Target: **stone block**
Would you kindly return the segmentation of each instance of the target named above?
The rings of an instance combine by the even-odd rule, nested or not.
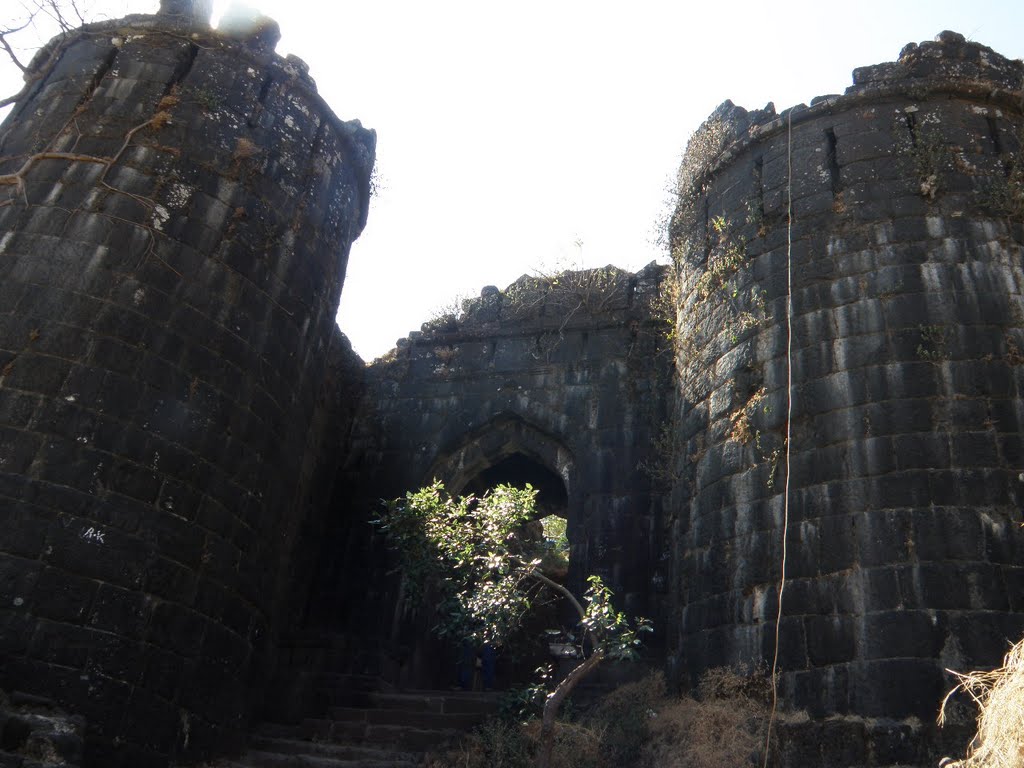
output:
[[[1019,613],[977,612],[949,616],[949,633],[956,638],[965,664],[970,669],[999,666],[1009,648],[1009,644],[1024,635],[1024,618]]]
[[[36,392],[45,395],[55,395],[60,389],[71,368],[71,362],[60,358],[35,353],[27,350],[9,361],[5,366],[4,387]]]
[[[863,720],[857,719],[828,718],[823,722],[821,734],[822,765],[842,765],[847,766],[867,764],[869,748],[866,733],[866,724]]]
[[[868,659],[916,658],[930,658],[937,657],[944,639],[943,630],[932,613],[925,611],[897,610],[866,614],[863,618],[863,646],[860,650],[861,658]]]
[[[914,550],[920,561],[940,561],[959,560],[980,562],[984,561],[985,535],[978,517],[960,508],[937,507],[930,509],[913,510],[914,529],[913,538]]]
[[[856,644],[857,628],[854,617],[835,615],[812,615],[804,617],[807,642],[808,663],[817,667],[848,662],[856,656]]]
[[[882,512],[866,512],[856,516],[857,549],[861,566],[866,567],[883,566],[905,561],[908,557],[913,535],[912,519],[909,513],[890,511]]]
[[[897,720],[912,717],[929,720],[935,716],[936,702],[940,702],[945,692],[946,682],[940,665],[934,661],[926,659],[901,658],[857,663],[851,666],[851,709],[866,717],[885,717]]]
[[[893,439],[894,451],[898,470],[930,469],[949,466],[950,460],[950,439],[946,434],[925,433],[895,435]]]
[[[786,677],[792,678],[791,695],[795,707],[806,710],[814,719],[837,713],[847,713],[850,709],[850,680],[849,665],[830,665],[832,666],[795,671]],[[820,723],[815,725],[820,728]]]
[[[883,474],[893,471],[897,468],[896,452],[892,438],[884,436],[882,437],[866,437],[860,440],[852,440],[849,444],[849,474],[853,477],[864,477]],[[873,428],[873,422],[865,411],[860,420],[860,429]],[[846,507],[851,511],[859,511],[860,507],[852,504]]]
[[[19,604],[14,606],[14,602],[19,595],[10,600],[9,607],[5,606],[0,612],[0,651],[10,660],[23,657],[27,651],[31,642],[36,623],[34,619],[26,614]]]
[[[77,518],[62,518],[61,524],[52,528],[46,559],[48,563],[96,580],[105,581],[124,588],[138,589],[142,582],[144,568],[139,556],[141,545],[137,539],[110,528],[96,525],[87,519]]]
[[[187,722],[187,716],[184,724],[181,711],[169,701],[154,694],[142,687],[136,687],[132,692],[129,706],[125,717],[124,730],[133,734],[132,741],[151,753],[148,758],[144,757],[141,765],[161,765],[160,754],[165,749],[167,744],[173,744],[181,738],[179,731]],[[131,754],[132,765],[138,765],[139,754]]]
[[[832,357],[838,370],[847,370],[859,368],[875,364],[887,349],[887,337],[880,333],[872,333],[854,336],[836,340],[833,347]]]
[[[118,588],[109,584],[101,584],[93,600],[89,613],[89,624],[106,628],[126,637],[142,637],[154,600],[140,592]]]
[[[59,622],[78,624],[83,624],[90,611],[98,586],[95,580],[80,578],[59,569],[47,567],[40,572],[32,597],[33,609],[36,615]]]
[[[884,765],[913,764],[919,760],[920,746],[919,747],[920,736],[909,723],[884,720],[880,722],[872,723],[867,734],[867,741],[870,764]]]
[[[165,557],[154,557],[147,562],[144,586],[146,593],[165,599],[192,601],[196,591],[197,577],[195,573],[179,563]]]

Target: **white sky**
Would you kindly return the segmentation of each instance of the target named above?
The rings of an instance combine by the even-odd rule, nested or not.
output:
[[[477,295],[484,285],[504,286],[537,267],[615,264],[633,270],[662,255],[655,244],[657,223],[666,207],[668,185],[690,134],[725,98],[752,109],[773,101],[779,110],[821,95],[841,92],[851,83],[852,68],[896,59],[903,44],[931,39],[941,30],[953,29],[1012,58],[1024,57],[1024,3],[1019,0],[860,0],[856,2],[744,2],[716,3],[523,0],[516,2],[379,0],[340,2],[301,0],[249,0],[283,27],[278,53],[292,52],[306,60],[324,98],[343,119],[357,118],[377,131],[380,192],[371,203],[368,227],[352,249],[338,322],[366,360],[382,354],[456,295]],[[93,0],[93,18],[105,2],[110,15],[151,10],[157,3],[140,0]],[[18,72],[0,65],[2,95],[17,90]],[[22,0],[3,0],[7,9]]]

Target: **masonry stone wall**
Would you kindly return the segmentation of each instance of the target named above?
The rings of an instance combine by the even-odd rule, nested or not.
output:
[[[671,354],[664,322],[651,316],[664,268],[653,265],[634,275],[611,267],[559,275],[557,279],[524,277],[503,291],[489,287],[459,313],[437,318],[399,343],[397,349],[368,368],[368,403],[360,417],[363,437],[361,472],[369,506],[440,478],[455,493],[463,492],[474,478],[518,455],[557,476],[563,489],[572,551],[570,581],[579,590],[587,573],[601,574],[618,594],[625,609],[648,614],[658,601],[659,568],[667,569],[667,551],[661,552],[660,513],[647,466],[663,424]],[[398,674],[425,682],[450,684],[435,660],[410,658]],[[392,611],[383,614],[378,632],[387,637],[392,631]]]
[[[671,505],[673,536],[674,658],[690,676],[716,665],[751,665],[772,659],[781,568],[787,574],[780,623],[779,663],[786,702],[818,718],[839,717],[830,731],[789,747],[788,765],[926,764],[938,747],[932,729],[938,703],[952,682],[944,670],[994,665],[1024,630],[1021,510],[1024,408],[1024,212],[1021,88],[1024,66],[949,32],[934,41],[906,47],[897,62],[855,70],[852,88],[777,115],[771,105],[753,113],[725,102],[691,140],[681,171],[681,195],[671,232],[680,285],[677,403],[674,410],[677,480]],[[787,267],[792,264],[792,357],[787,358]],[[787,425],[791,423],[788,528],[784,549]]]
[[[372,672],[404,685],[449,684],[426,633],[434,617],[404,608],[389,556],[370,526],[378,502],[439,478],[460,493],[512,475],[534,478],[569,520],[573,588],[589,573],[602,574],[627,612],[651,615],[677,681],[687,683],[711,666],[753,666],[773,658],[777,620],[784,703],[810,712],[811,721],[780,725],[782,765],[925,765],[945,746],[930,724],[953,669],[993,665],[1024,630],[1021,494],[1024,483],[1024,161],[1023,66],[952,33],[903,49],[897,62],[857,69],[851,89],[780,114],[722,105],[693,138],[681,169],[679,206],[672,222],[673,265],[627,273],[611,267],[522,280],[431,321],[366,370],[333,324],[350,245],[365,224],[375,136],[329,112],[299,59],[275,57],[276,25],[263,19],[240,38],[213,33],[196,19],[196,3],[167,0],[164,14],[89,26],[44,48],[33,64],[33,79],[0,133],[0,688],[75,725],[66,760],[86,766],[159,766],[231,750],[255,710],[299,718],[308,705],[315,670]],[[11,722],[21,751],[50,732],[47,717]],[[792,354],[786,315],[792,278]]]
[[[291,573],[295,543],[315,535],[333,474],[321,467],[337,409],[328,368],[333,350],[344,344],[334,322],[349,246],[365,224],[375,137],[356,122],[342,123],[320,100],[301,60],[273,55],[277,26],[264,20],[244,39],[226,37],[167,14],[91,25],[49,45],[34,61],[35,80],[0,129],[0,521],[0,687],[48,697],[87,721],[85,766],[158,766],[232,748],[272,666],[278,628],[309,569]]]

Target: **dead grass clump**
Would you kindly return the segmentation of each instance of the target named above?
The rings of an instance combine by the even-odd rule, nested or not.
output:
[[[730,415],[731,428],[727,439],[738,443],[745,444],[751,441],[756,436],[756,431],[750,422],[750,416],[765,398],[767,390],[762,386],[758,391],[751,395],[745,404]]]
[[[958,685],[944,698],[939,718],[940,725],[945,722],[946,707],[953,695],[960,691],[966,692],[978,706],[977,733],[964,760],[949,764],[953,768],[1024,768],[1024,639],[1010,649],[1001,668],[988,672],[974,672],[966,674],[951,671],[958,679]]]
[[[668,703],[664,678],[661,673],[653,673],[638,682],[622,685],[606,695],[588,719],[601,733],[601,749],[611,765],[620,766],[637,765],[651,738],[651,724],[658,714]]]
[[[233,154],[233,160],[238,161],[245,160],[253,158],[259,155],[262,151],[256,143],[245,137],[238,137]]]
[[[426,768],[532,768],[535,762],[540,729],[540,720],[533,720],[523,725],[512,721],[496,719],[486,722],[472,732],[457,746],[442,754],[428,757]],[[599,732],[575,723],[560,722],[557,727],[551,764],[552,768],[612,768],[603,758],[600,749],[601,740]]]
[[[635,683],[623,685],[604,696],[579,722],[558,722],[551,768],[760,768],[769,718],[770,684],[765,674],[742,675],[727,669],[712,669],[700,679],[697,699],[686,697],[679,699],[667,694],[664,677],[657,672]],[[485,723],[453,750],[427,761],[427,768],[531,768],[535,762],[540,729],[539,719],[521,725],[514,722],[496,720]]]
[[[156,113],[150,121],[149,125],[154,130],[158,130],[171,121],[171,114],[165,110],[161,110]]]
[[[487,721],[471,732],[456,746],[442,754],[429,756],[426,761],[426,768],[529,768],[532,764],[531,744],[518,723],[497,719]]]
[[[606,768],[609,764],[602,753],[601,748],[602,741],[600,731],[575,723],[560,721],[557,726],[551,764],[552,768]],[[541,723],[538,718],[527,723],[523,729],[534,749],[539,742]]]
[[[719,667],[707,670],[701,677],[698,683],[698,697],[703,700],[747,699],[767,705],[772,701],[772,680],[765,669],[759,668],[749,674],[740,674],[728,667]]]
[[[650,723],[651,738],[645,753],[645,766],[661,768],[736,768],[740,766],[761,766],[769,717],[769,705],[765,698],[765,690],[770,691],[770,684],[764,674],[740,675],[728,669],[711,669],[703,675],[698,686],[699,700],[683,698],[660,709]]]

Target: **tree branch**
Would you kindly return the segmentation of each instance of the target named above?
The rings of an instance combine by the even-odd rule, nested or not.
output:
[[[41,50],[48,50],[49,54],[46,61],[33,66],[34,62],[24,63],[19,59],[10,43],[8,37],[23,31],[31,26],[35,26],[40,14],[51,19],[58,27],[57,37],[62,40],[74,31],[74,27],[67,19],[61,7],[61,0],[36,0],[34,9],[30,11],[24,23],[19,26],[14,26],[0,31],[0,47],[7,55],[14,65],[20,69],[26,80],[25,84],[17,94],[0,99],[0,109],[19,100],[28,92],[32,85],[46,74],[58,57],[57,52],[58,47],[51,44],[44,45]],[[69,0],[68,5],[78,19],[80,26],[84,27],[86,22],[75,0]],[[46,30],[38,30],[46,36],[51,36]]]
[[[154,117],[134,127],[127,132],[124,142],[116,153],[111,157],[107,158],[75,153],[44,151],[30,155],[16,172],[0,175],[0,186],[14,186],[25,195],[25,176],[37,162],[44,160],[61,160],[99,164],[105,167],[97,183],[114,192],[125,195],[145,204],[151,209],[154,204],[149,200],[109,185],[106,180],[110,168],[118,161],[129,146],[135,134],[142,129],[154,124],[161,124],[169,118],[167,112],[158,112]]]
[[[586,611],[573,594],[565,587],[546,576],[538,570],[535,569],[529,572],[529,576],[533,577],[561,594],[568,599],[580,616],[581,620],[586,619]]]
[[[541,729],[539,737],[540,747],[538,751],[536,764],[538,768],[549,768],[554,741],[555,729],[555,720],[560,705],[580,680],[588,675],[604,658],[604,651],[598,647],[594,653],[571,671],[556,687],[548,696],[543,709]]]
[[[27,72],[27,66],[22,63],[18,58],[13,49],[10,45],[7,39],[7,35],[25,28],[26,24],[19,28],[11,30],[7,30],[3,33],[0,33],[0,45],[6,52],[11,60],[23,73]]]

